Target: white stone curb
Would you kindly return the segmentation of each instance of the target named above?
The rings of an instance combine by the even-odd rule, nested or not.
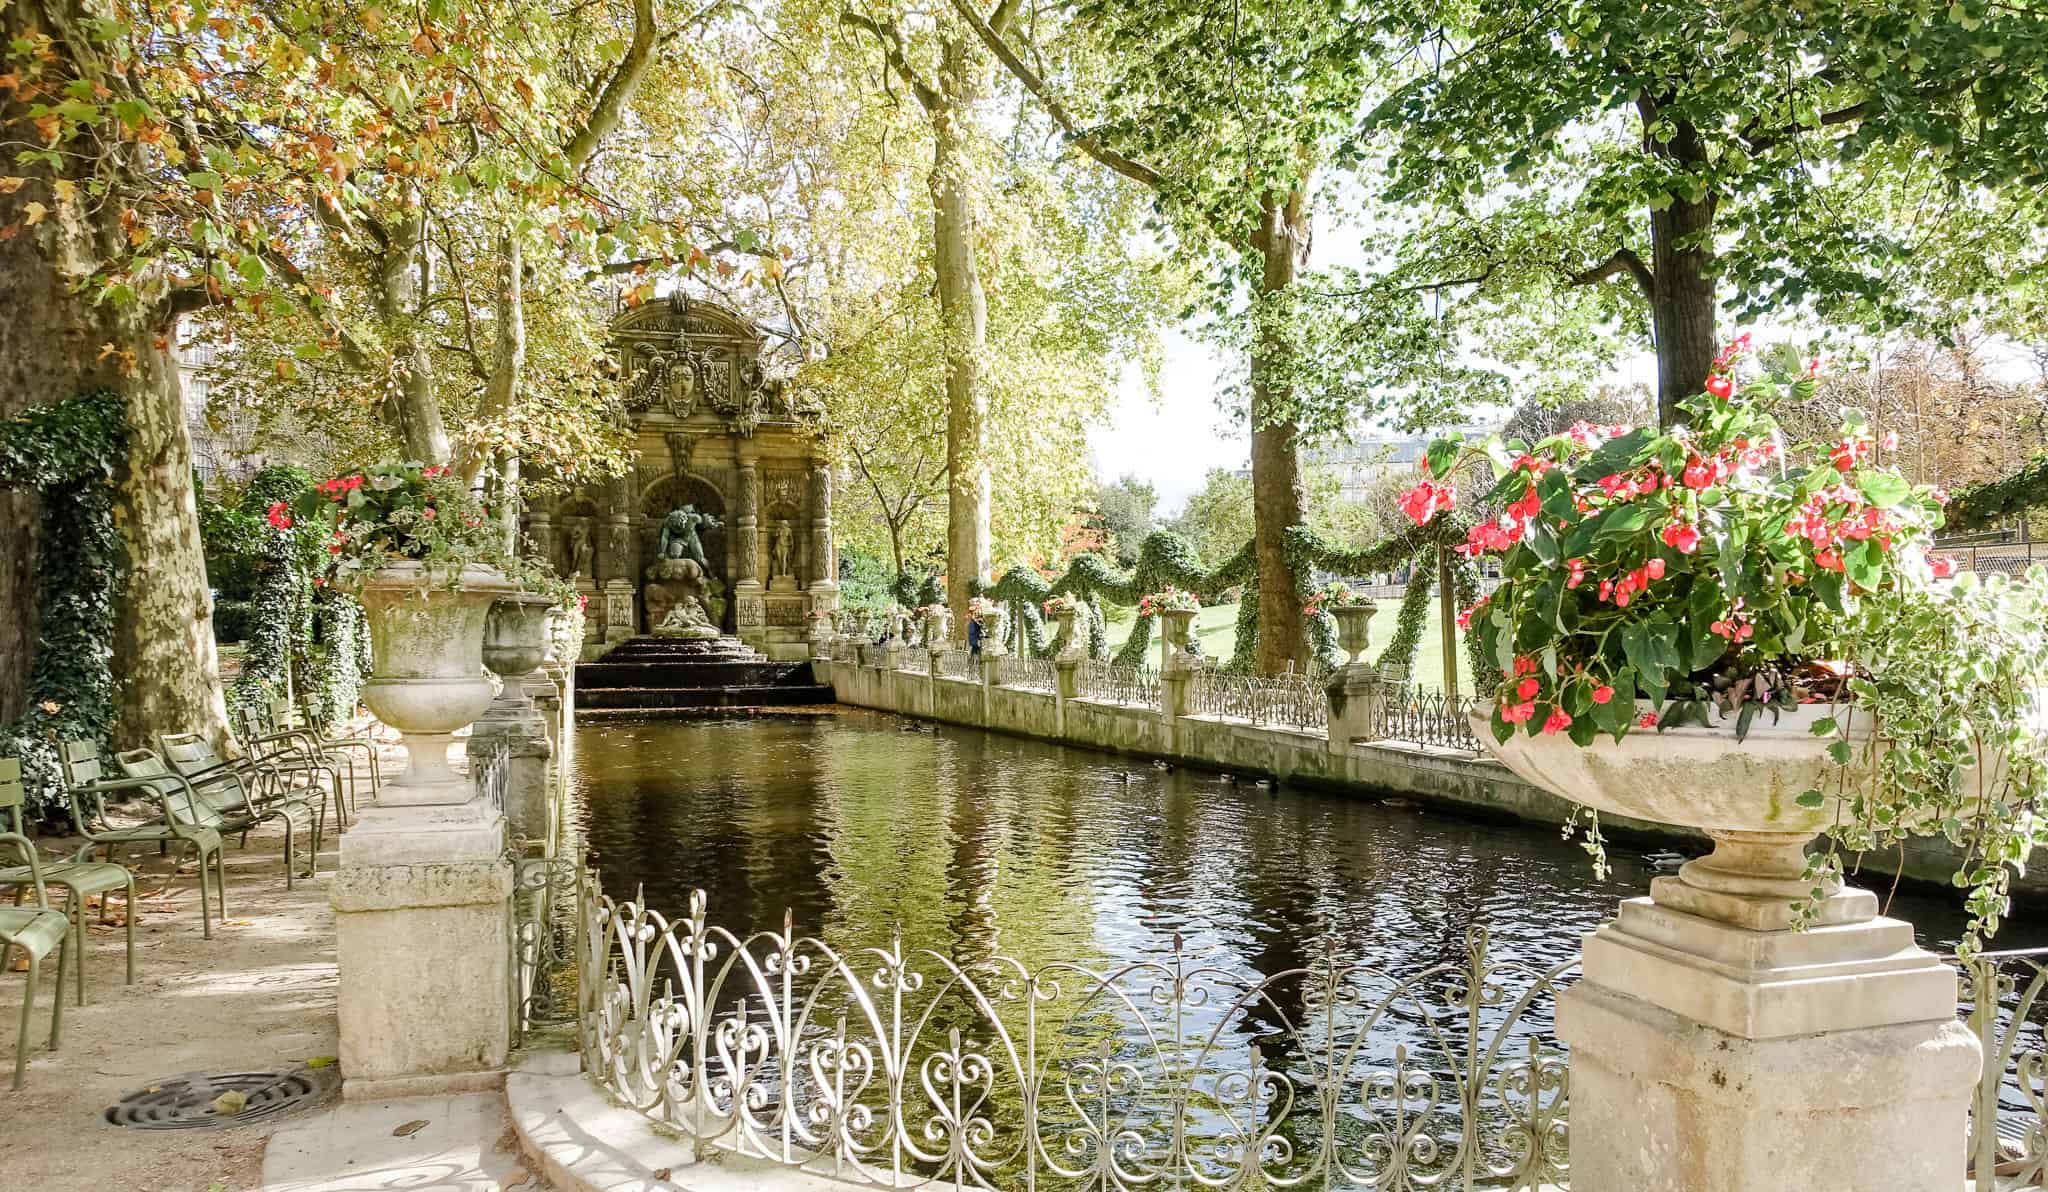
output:
[[[691,1144],[665,1132],[642,1115],[614,1104],[581,1072],[575,1052],[562,1050],[526,1053],[506,1079],[505,1093],[511,1120],[522,1150],[559,1192],[845,1192],[849,1184],[713,1150],[701,1161],[694,1158]]]

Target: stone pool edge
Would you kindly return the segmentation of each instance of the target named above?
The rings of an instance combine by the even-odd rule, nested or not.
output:
[[[1168,716],[1156,707],[1061,696],[1056,692],[829,660],[812,661],[818,683],[831,686],[839,703],[903,716],[1220,772],[1242,774],[1384,802],[1394,798],[1476,819],[1562,826],[1577,807],[1521,780],[1491,758],[1436,748],[1334,742],[1323,732],[1264,726],[1200,715]],[[1902,863],[1902,881],[1950,890],[1959,852],[1937,838],[1918,838],[1899,853],[1867,857],[1859,881],[1872,887],[1889,881]],[[1672,826],[1608,815],[1599,820],[1603,834],[1612,839],[1705,851],[1705,835]],[[2048,898],[2048,872],[2032,869],[2012,880],[2012,893],[2032,900]]]

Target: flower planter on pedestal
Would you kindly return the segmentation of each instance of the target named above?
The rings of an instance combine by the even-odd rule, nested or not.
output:
[[[1910,924],[1879,916],[1873,894],[1846,886],[1825,890],[1809,929],[1795,932],[1795,906],[1808,894],[1803,847],[1834,818],[1835,809],[1800,807],[1797,795],[1837,776],[1812,725],[1829,710],[1810,706],[1773,719],[1763,712],[1739,744],[1731,727],[1641,730],[1581,748],[1564,736],[1516,736],[1497,744],[1486,717],[1474,715],[1474,732],[1505,765],[1530,782],[1597,810],[1701,829],[1716,841],[1713,853],[1652,882],[1650,897],[1625,900],[1617,917],[1584,941],[1584,978],[1559,998],[1558,1034],[1571,1048],[1570,1152],[1574,1192],[1753,1192],[1789,1188],[1929,1190],[1961,1186],[1967,1115],[1981,1062],[1975,1037],[1957,1021],[1955,971],[1915,944]]]
[[[1329,609],[1337,624],[1339,645],[1348,655],[1347,666],[1359,664],[1362,653],[1368,648],[1370,639],[1369,624],[1377,609],[1373,604],[1338,605]]]
[[[924,634],[924,645],[933,652],[941,651],[949,645],[951,615],[949,610],[942,608],[926,615],[923,626]]]
[[[1167,609],[1159,613],[1164,641],[1161,665],[1161,673],[1189,669],[1191,660],[1186,653],[1196,609]]]
[[[1370,603],[1336,606],[1329,609],[1337,624],[1339,645],[1347,652],[1348,661],[1331,676],[1324,689],[1329,702],[1328,737],[1331,748],[1340,751],[1356,740],[1371,740],[1379,735],[1378,702],[1382,697],[1383,676],[1360,657],[1369,645],[1369,625],[1378,608]]]
[[[483,672],[482,648],[485,617],[493,603],[516,592],[516,587],[494,568],[469,567],[460,575],[460,586],[451,590],[442,578],[426,575],[419,563],[403,563],[384,568],[370,575],[361,594],[372,636],[373,673],[363,692],[364,702],[380,720],[400,732],[409,759],[404,773],[385,785],[380,801],[389,804],[464,803],[471,795],[470,781],[452,772],[445,756],[453,734],[472,723],[490,704],[494,694]]]
[[[1087,644],[1076,631],[1077,609],[1058,609],[1054,614],[1058,629],[1056,641],[1065,643],[1056,651],[1055,660],[1079,660],[1085,658],[1087,653]]]
[[[982,652],[985,657],[1000,657],[1006,655],[1007,649],[1004,643],[1007,626],[1007,614],[1003,608],[998,605],[982,615]]]
[[[375,1100],[502,1088],[510,1031],[509,901],[513,884],[503,817],[447,766],[449,738],[489,707],[493,693],[483,670],[484,618],[494,602],[516,595],[516,588],[495,568],[467,567],[452,591],[445,575],[426,575],[418,564],[398,564],[371,574],[362,593],[372,632],[374,674],[363,695],[373,713],[403,734],[409,762],[403,776],[385,784],[375,808],[365,808],[340,841],[340,864],[329,890],[336,930],[338,1051],[345,1100]]]
[[[538,840],[550,839],[554,824],[546,770],[553,751],[545,721],[526,690],[526,682],[548,653],[548,620],[555,603],[547,596],[521,593],[492,603],[486,617],[482,653],[484,666],[502,679],[502,691],[476,723],[470,739],[473,778],[483,760],[502,753],[505,768],[502,789],[506,816],[514,836]]]

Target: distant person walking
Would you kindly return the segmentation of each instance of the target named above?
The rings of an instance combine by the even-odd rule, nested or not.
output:
[[[982,655],[983,633],[983,624],[979,615],[970,615],[967,627],[967,638],[971,658],[978,658]]]

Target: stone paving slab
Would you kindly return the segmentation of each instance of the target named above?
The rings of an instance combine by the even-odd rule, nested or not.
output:
[[[375,1192],[429,1189],[439,1192],[542,1192],[547,1187],[523,1162],[509,1125],[503,1096],[493,1092],[372,1102],[345,1102],[277,1131],[269,1141],[262,1168],[264,1192]]]

